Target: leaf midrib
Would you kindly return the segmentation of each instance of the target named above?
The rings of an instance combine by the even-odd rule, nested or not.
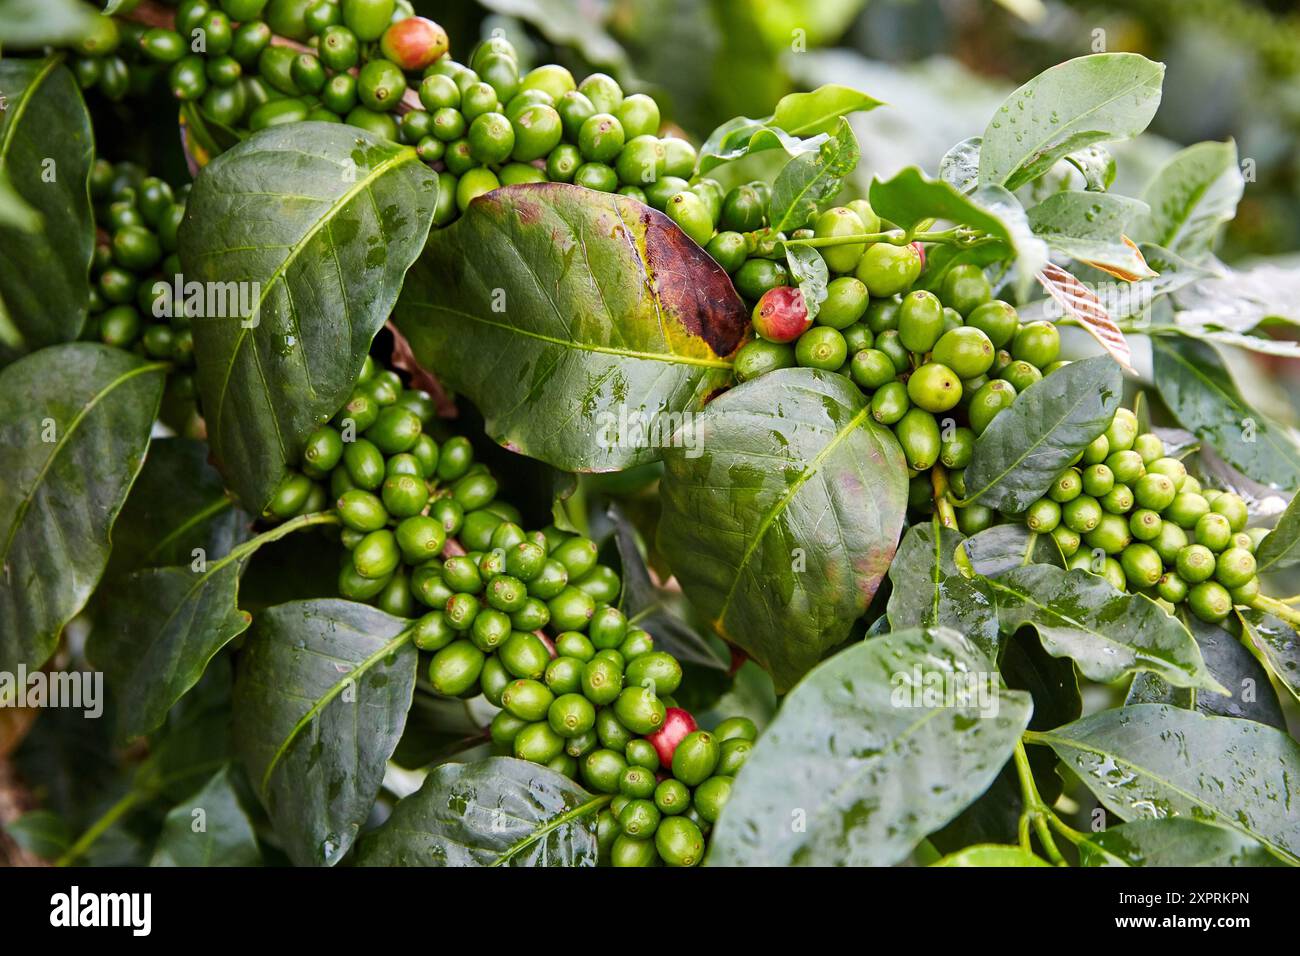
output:
[[[120,386],[139,375],[164,370],[168,367],[166,363],[149,363],[130,370],[114,379],[92,397],[90,401],[83,405],[66,427],[35,477],[30,490],[23,498],[16,511],[3,549],[0,553],[0,565],[7,562],[13,543],[34,498],[43,485],[46,476],[74,433],[89,414],[105,397]]]
[[[499,856],[491,862],[490,866],[504,866],[517,855],[535,844],[562,826],[588,815],[612,801],[614,795],[595,795],[583,803],[550,820],[501,852]]]
[[[330,204],[329,209],[290,248],[285,257],[268,277],[252,310],[254,315],[259,314],[273,288],[284,280],[288,270],[318,234],[325,228],[364,190],[391,168],[408,164],[419,159],[413,149],[401,148],[397,153],[375,166],[362,178]],[[211,433],[219,436],[226,398],[230,393],[229,383],[244,342],[252,331],[242,321],[223,376],[216,409],[213,414]]]
[[[795,493],[820,470],[820,466],[833,451],[852,433],[861,427],[870,411],[870,406],[864,406],[814,457],[795,481],[790,484],[765,515],[737,566],[732,582],[716,617],[717,624],[725,632],[725,620],[744,571],[772,524],[793,499]]]
[[[625,358],[730,370],[732,363],[724,359],[709,359],[686,356],[676,353],[660,353],[608,347],[568,340],[498,322],[440,303],[412,301],[412,306],[461,318],[563,348],[599,354],[607,354]]]
[[[1132,655],[1135,662],[1154,657],[1150,652],[1141,651],[1133,645],[1112,639],[1090,625],[1040,602],[1029,592],[1016,589],[1002,581],[992,578],[986,578],[994,589],[1013,596],[1054,619],[1096,638],[1107,645],[1122,649]],[[1182,666],[1175,661],[1167,660],[1166,665],[1182,670]],[[1190,689],[1196,685],[1176,685]],[[1190,642],[1195,646],[1195,641],[1188,632]],[[1164,673],[1151,671],[1165,677]],[[1134,668],[1125,668],[1125,672]],[[1139,668],[1146,671],[1150,668]]]
[[[1038,732],[1025,731],[1026,743],[1043,743],[1056,749],[1055,743],[1096,756],[1110,759],[1141,776],[1157,783],[1165,785],[1169,790],[1182,796],[1190,802],[1211,812],[1215,820],[1264,844],[1294,865],[1300,865],[1300,857],[1283,847],[1277,845],[1270,839],[1237,824],[1233,816],[1220,810],[1194,794],[1188,792],[1148,768],[1133,762],[1112,751],[1101,749],[1074,738],[1057,736],[1053,731]],[[1150,706],[1172,706],[1168,705],[1145,705]]]
[[[358,676],[363,675],[383,658],[394,652],[413,639],[416,627],[413,623],[385,643],[346,673],[321,696],[295,724],[272,756],[264,773],[259,788],[264,797],[268,795],[271,776],[285,754],[299,735],[343,690],[350,683],[356,682]]]

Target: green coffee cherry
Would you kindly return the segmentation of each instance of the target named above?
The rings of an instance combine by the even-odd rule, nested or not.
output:
[[[651,689],[637,686],[624,688],[619,694],[613,705],[614,712],[620,723],[634,733],[644,735],[652,733],[663,724],[666,709],[664,704]],[[675,771],[675,775],[682,779]]]
[[[476,685],[486,659],[482,651],[467,640],[457,640],[439,650],[430,663],[429,678],[434,691],[443,696],[456,697],[466,693]]]

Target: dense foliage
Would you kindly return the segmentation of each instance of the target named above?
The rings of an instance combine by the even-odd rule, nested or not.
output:
[[[1111,192],[1117,164],[1107,145],[1142,135],[1161,103],[1163,67],[1135,53],[1104,53],[1062,62],[1021,86],[931,174],[913,166],[855,189],[861,149],[850,118],[887,106],[838,82],[780,97],[765,116],[729,119],[696,144],[613,76],[527,62],[503,33],[465,44],[395,0],[184,0],[174,7],[126,1],[84,23],[58,3],[14,29],[0,1],[0,410],[0,672],[102,671],[110,694],[106,721],[55,708],[39,715],[16,760],[45,805],[7,828],[31,852],[67,863],[371,865],[895,865],[1300,865],[1300,829],[1290,808],[1300,751],[1285,721],[1297,706],[1300,609],[1266,591],[1300,560],[1300,443],[1291,427],[1251,408],[1230,371],[1236,352],[1298,357],[1293,344],[1196,314],[1199,290],[1234,281],[1213,250],[1244,189],[1233,143],[1200,143],[1175,154],[1138,197]],[[95,149],[107,118],[164,89],[174,102],[190,182]]]

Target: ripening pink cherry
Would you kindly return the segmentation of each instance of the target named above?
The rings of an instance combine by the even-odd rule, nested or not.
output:
[[[758,335],[769,342],[787,343],[795,340],[812,325],[802,293],[797,287],[779,286],[766,291],[756,305],[752,314],[752,324]]]
[[[673,755],[681,740],[698,729],[696,722],[689,712],[681,708],[671,707],[666,709],[664,721],[661,727],[646,738],[655,748],[662,766],[667,767],[671,766]]]
[[[448,36],[443,28],[435,22],[419,16],[412,16],[394,23],[385,30],[380,43],[382,55],[405,71],[421,71],[441,57],[449,48]]]

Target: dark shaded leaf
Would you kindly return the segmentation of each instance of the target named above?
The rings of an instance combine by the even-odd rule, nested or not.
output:
[[[333,865],[347,853],[371,809],[382,782],[385,764],[397,745],[411,704],[418,655],[411,642],[410,622],[390,616],[368,606],[340,600],[319,600],[284,604],[261,613],[241,657],[234,695],[236,747],[290,857],[297,865]]]
[[[612,797],[590,795],[567,777],[539,765],[511,758],[491,758],[471,764],[446,764],[430,773],[420,790],[400,801],[387,822],[363,840],[357,852],[357,866],[594,866],[596,862],[596,816]]]
[[[654,583],[638,544],[635,529],[618,503],[611,503],[608,514],[615,526],[615,541],[621,564],[623,591],[621,608],[629,619],[653,635],[657,649],[666,651],[685,664],[694,664],[717,670],[725,670],[731,662],[720,658],[709,643],[685,621],[671,610],[670,601],[672,596]]]
[[[1126,704],[1149,703],[1168,703],[1210,715],[1247,719],[1285,730],[1286,725],[1277,696],[1262,665],[1237,638],[1222,627],[1201,621],[1183,607],[1180,616],[1197,643],[1209,673],[1232,693],[1228,696],[1197,688],[1174,688],[1154,673],[1144,672],[1136,675],[1125,699]]]
[[[1013,630],[1025,626],[1034,627],[1050,655],[1072,657],[1085,677],[1105,683],[1140,670],[1152,670],[1176,686],[1223,690],[1206,667],[1196,643],[1185,627],[1145,595],[1120,592],[1100,576],[1081,569],[1066,571],[1046,565],[1032,565],[1012,570],[991,581],[1003,628]]]
[[[0,446],[6,450],[0,480],[0,669],[39,668],[53,652],[63,626],[83,607],[99,581],[109,559],[111,527],[142,464],[163,391],[165,365],[146,363],[125,351],[95,344],[76,343],[43,349],[0,371]]]
[[[207,462],[207,445],[197,440],[176,437],[157,439],[151,443],[144,464],[114,527],[110,577],[140,568],[188,564],[196,558],[194,549],[201,549],[207,560],[218,560],[249,537],[252,518],[237,508],[226,492],[220,476]]]
[[[260,854],[252,825],[240,805],[230,778],[230,768],[226,767],[216,773],[201,789],[169,811],[150,865],[182,867],[233,866],[257,866],[260,862]]]
[[[259,514],[289,465],[298,463],[307,434],[346,402],[374,337],[389,316],[408,268],[425,244],[437,196],[437,177],[409,147],[400,147],[349,125],[297,123],[263,130],[213,160],[195,182],[178,238],[186,280],[211,283],[209,308],[218,314],[192,317],[198,383],[213,453],[230,485],[249,511]]]

